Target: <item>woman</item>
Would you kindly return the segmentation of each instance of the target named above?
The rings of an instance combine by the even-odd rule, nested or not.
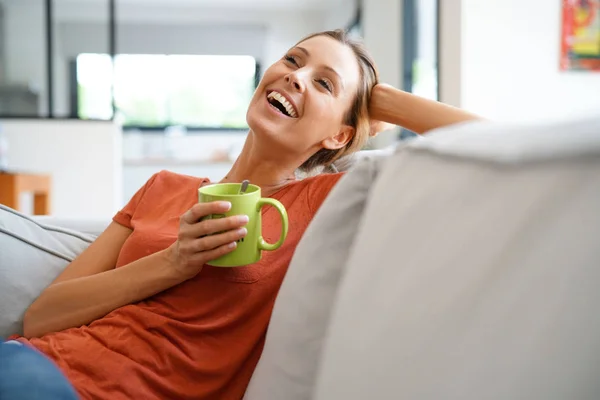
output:
[[[114,217],[113,221],[94,243],[66,268],[29,308],[24,319],[24,338],[18,338],[43,353],[56,364],[83,399],[241,399],[259,357],[274,300],[296,245],[316,211],[342,174],[323,174],[302,180],[295,179],[295,171],[329,165],[339,158],[360,149],[365,143],[375,122],[369,119],[369,105],[373,117],[393,123],[401,123],[418,132],[474,117],[460,111],[419,99],[387,86],[379,85],[375,66],[367,52],[340,31],[317,33],[302,40],[265,72],[248,108],[247,119],[250,130],[243,150],[223,182],[240,182],[245,179],[262,187],[263,195],[278,199],[287,209],[290,226],[285,244],[277,251],[264,254],[262,260],[251,266],[236,268],[207,267],[206,262],[233,250],[236,241],[245,235],[246,218],[241,216],[198,222],[205,215],[224,212],[230,205],[219,203],[197,204],[197,188],[207,183],[208,179],[179,175],[164,171],[154,175]],[[273,209],[263,213],[263,235],[268,241],[277,238],[280,231],[279,218]],[[404,107],[414,119],[399,111]]]

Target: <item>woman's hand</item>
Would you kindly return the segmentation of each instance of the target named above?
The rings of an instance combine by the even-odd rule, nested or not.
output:
[[[213,214],[222,214],[230,210],[231,204],[227,202],[196,203],[191,209],[181,216],[178,238],[167,250],[169,258],[176,273],[184,280],[192,278],[200,272],[204,264],[236,249],[236,242],[247,234],[245,226],[248,221],[248,216],[240,215],[216,219],[200,220],[205,216]]]

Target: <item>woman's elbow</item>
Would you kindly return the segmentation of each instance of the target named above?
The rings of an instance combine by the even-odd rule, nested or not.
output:
[[[40,318],[36,301],[30,305],[30,306],[25,312],[23,318],[23,326],[22,324],[23,337],[28,339],[38,337],[44,333],[41,329],[40,323]]]
[[[29,310],[27,310],[24,315],[23,319],[22,332],[22,336],[28,339],[35,337],[34,333],[35,333],[31,323],[32,319]]]

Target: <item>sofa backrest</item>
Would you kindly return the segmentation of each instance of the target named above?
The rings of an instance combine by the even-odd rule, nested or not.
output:
[[[331,192],[299,244],[275,304],[263,354],[252,379],[246,399],[272,398],[301,399],[430,399],[451,398],[470,399],[593,398],[600,390],[594,371],[600,356],[600,293],[597,289],[600,271],[600,117],[560,123],[516,126],[486,122],[470,122],[431,132],[425,140],[408,142],[384,159],[368,159],[354,167]]]
[[[313,399],[510,399],[534,399],[597,398],[600,388],[596,370],[600,356],[600,290],[600,117],[569,122],[525,127],[483,123],[452,127],[433,133],[430,140],[416,142],[397,151],[385,164],[373,186],[354,248],[338,290],[321,357]]]

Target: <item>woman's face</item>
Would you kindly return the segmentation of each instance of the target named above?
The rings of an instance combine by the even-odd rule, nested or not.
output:
[[[324,36],[316,36],[300,43],[288,51],[284,57],[267,69],[250,103],[247,114],[247,122],[257,137],[266,140],[276,150],[290,152],[305,159],[322,148],[335,149],[343,147],[354,134],[354,129],[344,124],[344,119],[356,96],[360,75],[358,62],[351,48],[331,38]]]

